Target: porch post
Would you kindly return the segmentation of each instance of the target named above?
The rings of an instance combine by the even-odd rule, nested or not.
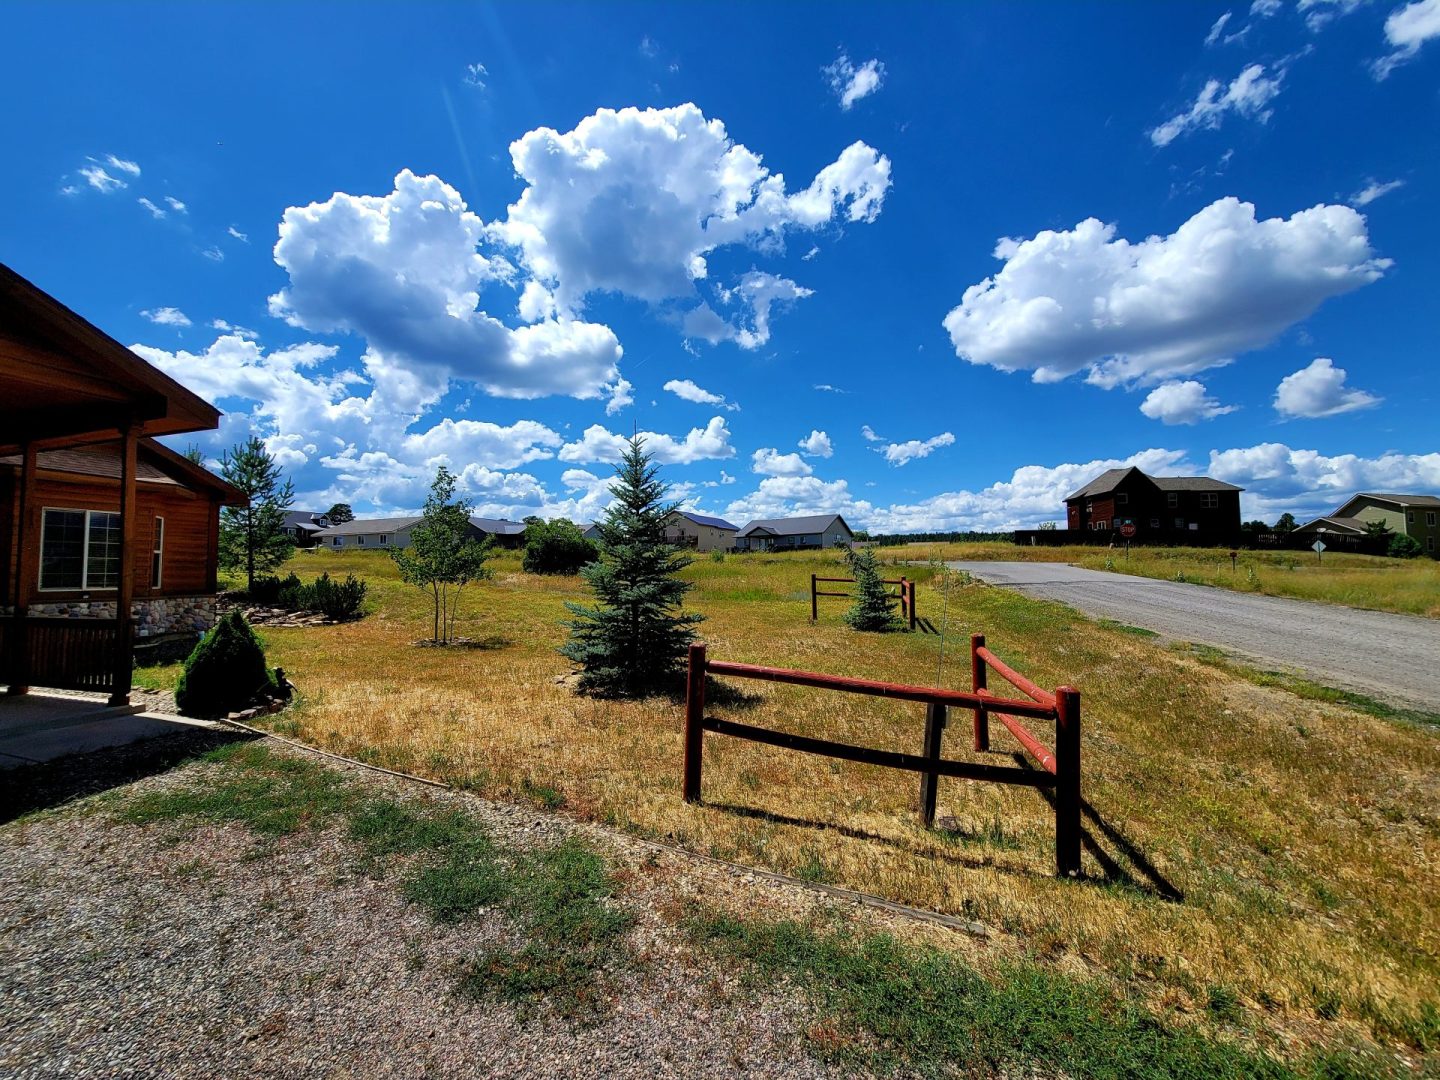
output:
[[[23,445],[18,511],[16,521],[16,565],[13,619],[9,639],[9,680],[6,693],[13,695],[26,694],[29,689],[29,652],[26,621],[30,602],[36,588],[40,561],[40,508],[36,500],[37,449],[33,443]]]
[[[132,611],[137,531],[136,474],[137,452],[140,426],[132,422],[122,427],[120,495],[121,534],[120,555],[120,578],[117,592],[116,637],[111,695],[108,704],[112,706],[128,705],[133,675],[133,644],[134,624]]]

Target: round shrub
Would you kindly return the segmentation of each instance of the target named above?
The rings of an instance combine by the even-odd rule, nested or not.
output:
[[[185,662],[175,693],[177,709],[184,715],[202,718],[219,716],[248,707],[259,692],[275,689],[261,643],[239,611],[232,611],[205,634]]]
[[[598,548],[583,536],[578,527],[568,520],[561,518],[551,522],[533,522],[527,526],[525,534],[526,545],[522,565],[525,573],[574,575],[598,557]]]
[[[1417,558],[1424,550],[1418,540],[1407,534],[1402,533],[1396,535],[1390,540],[1387,553],[1390,558]]]

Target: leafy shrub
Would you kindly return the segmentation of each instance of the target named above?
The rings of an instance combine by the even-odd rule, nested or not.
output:
[[[261,643],[239,611],[232,611],[205,634],[185,662],[175,692],[177,709],[184,715],[205,718],[221,715],[247,707],[258,693],[275,689]]]
[[[307,608],[317,610],[333,620],[344,620],[358,615],[367,592],[366,582],[348,574],[343,582],[334,581],[325,573],[310,586],[306,587],[309,594]]]
[[[526,543],[522,566],[527,573],[572,575],[598,558],[598,550],[595,544],[585,538],[577,526],[568,520],[562,518],[549,522],[533,522],[527,526],[525,533]]]
[[[1418,540],[1407,534],[1396,534],[1390,541],[1387,553],[1391,558],[1414,558],[1420,555],[1423,549]]]

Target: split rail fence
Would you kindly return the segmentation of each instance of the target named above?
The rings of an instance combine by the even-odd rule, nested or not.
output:
[[[882,579],[882,584],[899,586],[898,597],[900,601],[902,617],[907,621],[909,630],[915,631],[917,622],[915,595],[915,583],[903,576],[898,579]],[[818,583],[854,583],[856,579],[822,577],[812,574],[810,584],[812,613],[811,618],[815,622],[818,618],[818,597],[827,596],[851,598],[852,594],[846,592],[818,590]]]
[[[971,635],[972,688],[969,692],[884,682],[708,659],[705,644],[693,644],[689,651],[682,796],[689,803],[701,801],[703,738],[706,731],[811,754],[920,773],[920,818],[926,829],[934,826],[939,777],[1054,789],[1056,868],[1061,877],[1077,875],[1081,867],[1080,731],[1081,727],[1080,692],[1066,685],[1047,692],[1002,662],[986,648],[984,635]],[[863,747],[742,724],[705,715],[706,676],[721,676],[774,682],[926,703],[927,707],[922,753],[914,754]],[[973,712],[974,749],[983,752],[990,748],[989,718],[999,720],[1038,764],[1039,770],[941,758],[942,736],[951,707]],[[1022,723],[1022,718],[1055,723],[1055,748],[1049,751]],[[997,696],[987,688],[987,671],[993,671],[1026,696],[1022,699]]]

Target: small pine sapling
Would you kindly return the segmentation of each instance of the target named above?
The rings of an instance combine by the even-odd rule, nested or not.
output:
[[[888,632],[898,630],[904,625],[895,610],[897,600],[887,592],[881,578],[875,555],[870,548],[862,547],[850,551],[847,556],[857,586],[853,603],[844,616],[845,622],[854,629],[867,632]]]

